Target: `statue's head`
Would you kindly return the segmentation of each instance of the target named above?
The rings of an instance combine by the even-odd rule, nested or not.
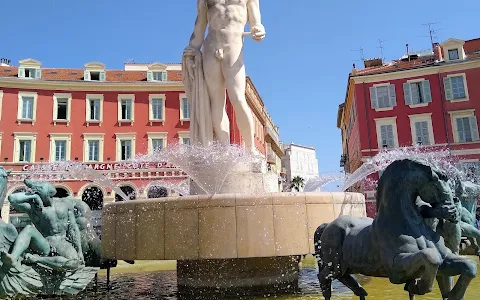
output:
[[[24,184],[32,190],[32,191],[40,196],[44,202],[46,201],[50,201],[51,199],[56,193],[57,192],[54,186],[47,182],[42,182],[26,179],[25,178],[24,183]]]

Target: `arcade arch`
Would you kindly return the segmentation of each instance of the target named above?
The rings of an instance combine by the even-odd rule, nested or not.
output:
[[[134,183],[128,182],[124,182],[118,185],[118,186],[123,193],[130,199],[128,200],[134,200],[136,199],[138,194],[138,190]],[[115,192],[115,202],[124,201],[124,200],[119,194],[118,196]]]

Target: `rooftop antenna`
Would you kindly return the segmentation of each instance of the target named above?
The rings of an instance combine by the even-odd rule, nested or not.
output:
[[[384,41],[380,39],[378,40],[379,44],[379,47],[376,47],[380,49],[382,61],[385,61],[384,52],[384,48],[383,43],[386,41]]]
[[[443,29],[436,29],[432,26],[440,23],[438,22],[429,22],[431,23],[426,23],[421,25],[426,26],[428,27],[429,35],[424,37],[429,37],[432,47],[432,51],[434,47],[434,40],[438,39],[438,36],[437,38],[436,33]]]
[[[361,57],[361,61],[364,62],[365,60],[364,54],[364,50],[365,49],[361,48],[356,50],[350,50],[356,52],[360,52]],[[358,61],[357,59],[356,61]]]

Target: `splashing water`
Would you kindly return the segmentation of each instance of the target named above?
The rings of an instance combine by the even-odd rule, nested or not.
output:
[[[166,181],[160,180],[155,180],[157,181],[153,181],[150,185],[150,187],[163,188],[167,189],[168,190],[173,190],[179,194],[182,195],[189,195],[190,193],[190,181],[188,180],[184,180],[179,183],[174,183]]]

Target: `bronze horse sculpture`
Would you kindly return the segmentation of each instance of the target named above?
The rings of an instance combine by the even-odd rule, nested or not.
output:
[[[392,284],[405,284],[405,290],[409,292],[410,299],[431,292],[436,278],[438,278],[444,298],[451,300],[463,299],[468,285],[477,274],[477,265],[472,261],[454,254],[445,245],[443,238],[424,221],[426,217],[443,219],[458,222],[459,214],[454,201],[454,196],[450,182],[444,173],[420,162],[407,159],[394,162],[386,168],[378,184],[377,197],[377,214],[376,219],[342,216],[330,223],[323,224],[317,228],[314,238],[316,256],[319,268],[318,278],[325,300],[331,300],[331,282],[337,279],[350,289],[362,300],[366,299],[367,293],[351,274],[362,274],[368,276],[389,278]],[[448,285],[449,280],[441,280],[457,275],[461,275],[453,288]],[[419,196],[426,205],[420,209],[417,202]]]

